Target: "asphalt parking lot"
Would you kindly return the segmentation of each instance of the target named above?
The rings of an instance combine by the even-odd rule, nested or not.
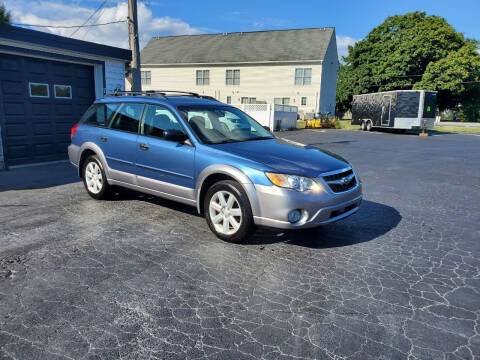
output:
[[[448,134],[426,138],[410,135],[337,130],[304,130],[280,134],[287,139],[336,152],[351,161],[363,182],[365,200],[360,211],[344,221],[316,230],[280,233],[263,229],[247,244],[229,244],[216,239],[193,208],[129,191],[122,192],[111,201],[95,201],[88,196],[73,169],[65,163],[0,172],[0,359],[259,359],[338,358],[361,359],[480,359],[480,136]]]

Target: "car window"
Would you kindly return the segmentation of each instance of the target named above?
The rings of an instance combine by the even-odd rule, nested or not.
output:
[[[172,113],[167,109],[163,107],[155,105],[147,105],[144,117],[141,128],[141,134],[160,138],[164,138],[164,132],[168,130],[175,130],[183,132],[183,129],[181,125]]]
[[[202,142],[210,144],[215,144],[229,142],[248,141],[268,139],[273,139],[273,136],[258,123],[242,111],[234,107],[217,105],[193,105],[189,106],[178,106],[179,112],[188,123],[193,131]]]
[[[138,131],[138,127],[143,110],[144,105],[136,103],[122,103],[117,110],[113,116],[109,124],[109,128],[114,129],[130,132],[137,133]]]
[[[118,105],[116,104],[95,104],[88,109],[80,121],[81,123],[90,125],[99,126],[105,126]]]

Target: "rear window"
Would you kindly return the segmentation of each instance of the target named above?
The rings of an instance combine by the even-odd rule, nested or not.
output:
[[[108,127],[113,129],[135,133],[137,133],[139,125],[140,119],[142,115],[144,105],[136,103],[122,103],[112,118]]]
[[[89,108],[83,116],[80,122],[84,124],[96,126],[105,126],[117,107],[117,104],[94,104]]]

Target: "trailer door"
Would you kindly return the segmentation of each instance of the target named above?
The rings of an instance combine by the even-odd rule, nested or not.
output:
[[[391,108],[392,96],[390,95],[384,95],[382,101],[382,109],[381,122],[381,126],[389,126],[390,122]]]

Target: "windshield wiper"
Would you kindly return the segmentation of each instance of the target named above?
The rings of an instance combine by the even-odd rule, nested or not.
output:
[[[264,136],[260,137],[250,138],[242,140],[241,140],[242,142],[247,141],[261,140],[274,139],[273,137],[269,136]]]
[[[227,139],[222,141],[216,142],[211,143],[213,144],[219,144],[230,143],[242,141],[242,140],[231,139]]]

